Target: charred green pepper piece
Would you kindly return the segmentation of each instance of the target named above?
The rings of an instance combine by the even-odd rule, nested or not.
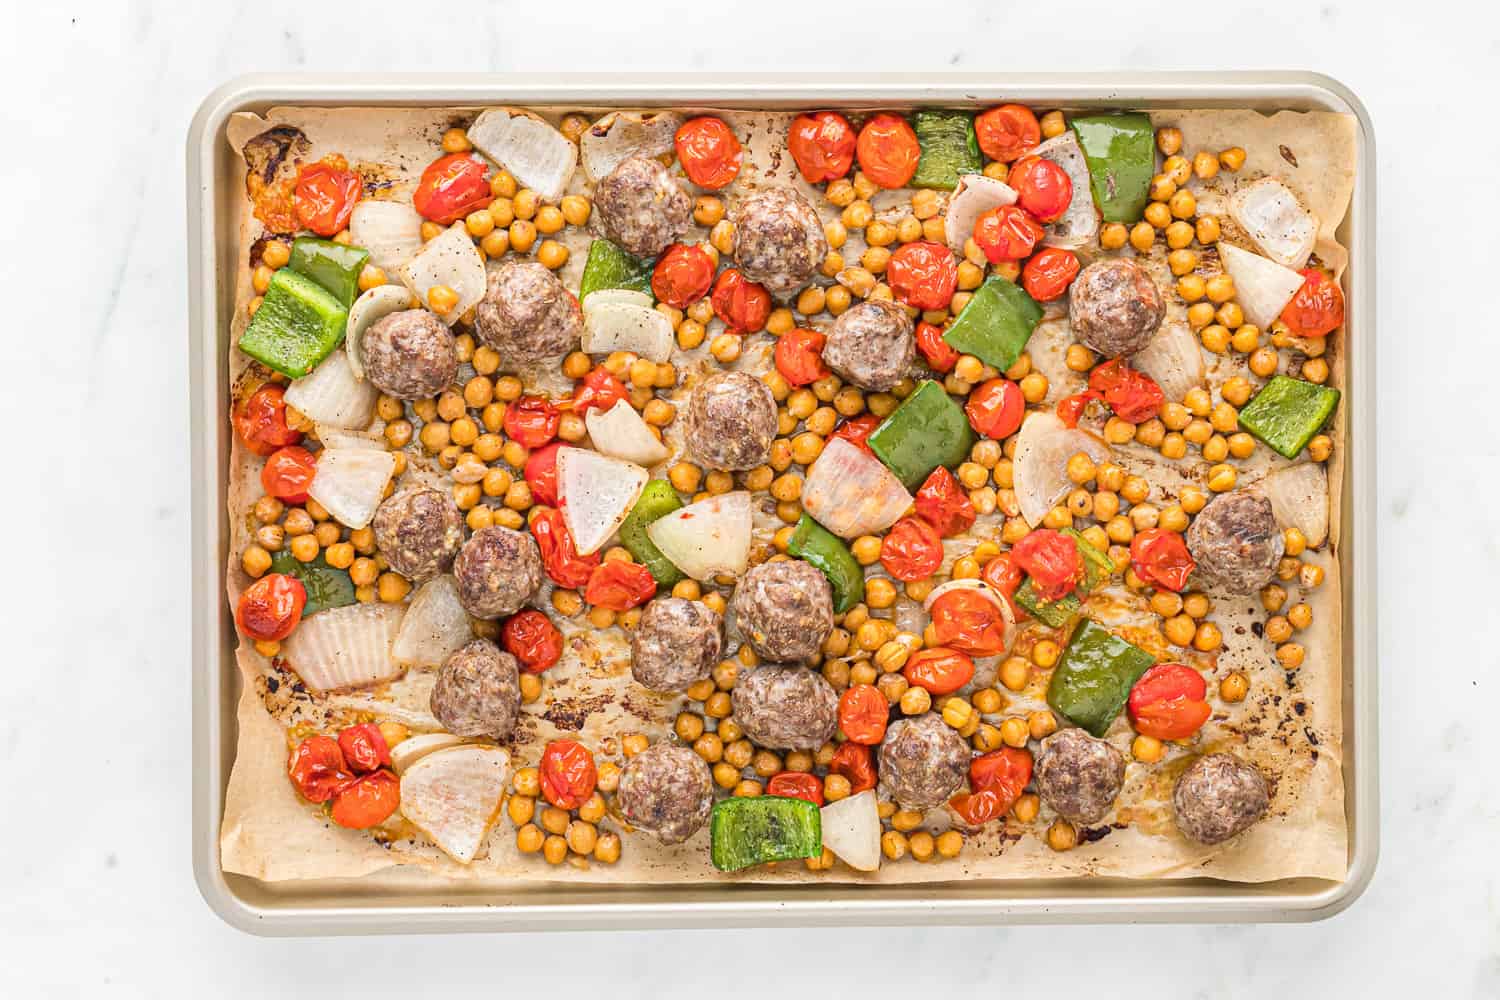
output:
[[[1155,172],[1154,130],[1149,116],[1141,113],[1086,115],[1072,119],[1071,125],[1085,156],[1090,175],[1093,196],[1105,222],[1131,223],[1140,219],[1147,202],[1150,182]]]
[[[732,872],[763,863],[820,856],[822,849],[820,811],[814,803],[799,798],[762,796],[722,799],[713,806],[710,825],[712,864],[721,871]]]
[[[1089,619],[1084,619],[1075,630],[1054,671],[1047,693],[1047,702],[1057,712],[1096,737],[1102,738],[1127,701],[1132,686],[1156,661],[1151,654],[1119,638]]]
[[[1241,426],[1285,458],[1294,459],[1325,424],[1340,400],[1339,390],[1277,374],[1270,380],[1240,412],[1239,421]]]
[[[910,183],[911,187],[953,190],[961,173],[979,173],[983,167],[972,115],[968,112],[923,108],[913,113],[911,120],[921,151],[918,167]]]
[[[1083,594],[1090,593],[1114,574],[1114,564],[1106,552],[1101,551],[1085,539],[1081,532],[1071,528],[1065,528],[1061,533],[1073,539],[1082,561],[1085,572],[1085,578],[1079,588]]]
[[[242,352],[272,369],[292,378],[304,377],[343,341],[348,311],[335,296],[311,278],[286,267],[275,271],[260,306],[237,344]]]
[[[580,284],[579,299],[581,303],[592,292],[605,289],[626,289],[651,294],[651,278],[653,271],[653,262],[640,260],[609,240],[600,238],[591,242]]]
[[[347,310],[359,294],[359,277],[369,258],[369,252],[363,248],[343,245],[332,241],[308,237],[299,237],[293,241],[288,266],[293,270],[314,280],[343,304]]]
[[[826,576],[832,589],[835,614],[842,614],[864,599],[865,585],[864,570],[841,539],[823,527],[803,512],[788,542],[787,553],[812,565]]]
[[[867,442],[871,450],[896,476],[908,490],[916,490],[937,466],[956,466],[966,460],[974,441],[974,434],[963,411],[938,382],[928,380],[922,382],[870,435]]]
[[[356,602],[356,589],[348,572],[329,565],[321,553],[310,562],[304,563],[296,559],[289,551],[284,550],[272,556],[271,571],[295,577],[303,583],[307,598],[302,615],[307,616],[323,610],[351,605]]]
[[[942,339],[957,351],[972,355],[1002,371],[1011,367],[1021,355],[1043,314],[1041,306],[1017,284],[993,274],[981,284],[950,327],[942,334]]]
[[[645,486],[631,511],[619,529],[621,543],[637,560],[649,570],[659,586],[669,587],[684,579],[684,575],[659,549],[651,540],[647,531],[651,523],[683,507],[679,496],[667,480],[650,480]]]

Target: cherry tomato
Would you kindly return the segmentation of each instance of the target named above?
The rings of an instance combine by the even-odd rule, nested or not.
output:
[[[551,403],[541,396],[524,396],[507,405],[502,424],[507,435],[529,449],[541,447],[555,438],[560,424],[561,412]]]
[[[933,603],[930,610],[931,620],[939,645],[951,647],[971,656],[986,657],[998,655],[1006,649],[1009,628],[1000,610],[988,597],[976,590],[955,588],[944,592]]]
[[[367,829],[381,824],[394,813],[400,804],[400,781],[390,770],[381,769],[361,777],[343,789],[334,797],[329,816],[339,825],[351,829]]]
[[[1330,276],[1315,268],[1308,268],[1298,272],[1305,278],[1302,285],[1281,313],[1280,318],[1294,335],[1310,338],[1324,337],[1343,324],[1345,313],[1345,300],[1339,285]]]
[[[343,729],[338,736],[338,744],[346,762],[353,771],[360,773],[373,771],[382,766],[390,764],[389,748],[379,726],[373,723],[360,723]]]
[[[866,413],[857,417],[845,419],[832,433],[831,438],[841,438],[848,441],[858,447],[867,454],[874,455],[867,443],[867,439],[880,424],[882,420],[872,414]]]
[[[855,684],[846,689],[840,698],[838,712],[839,726],[848,740],[869,745],[878,745],[884,737],[890,709],[887,699],[877,688],[869,684]]]
[[[269,573],[255,581],[240,595],[236,615],[236,621],[241,631],[254,641],[278,641],[290,635],[300,621],[307,597],[304,585],[296,577],[278,573]]]
[[[1179,663],[1158,663],[1146,671],[1131,689],[1127,705],[1132,722],[1137,732],[1161,740],[1176,740],[1190,738],[1210,716],[1211,708],[1205,699],[1206,687],[1204,679],[1196,670]]]
[[[294,202],[298,219],[302,226],[323,237],[332,237],[346,228],[351,214],[362,193],[362,181],[358,174],[348,169],[341,157],[327,159],[303,168],[299,172],[294,194]]]
[[[856,147],[856,137],[852,126],[845,117],[834,111],[799,114],[790,125],[788,137],[788,150],[808,184],[816,184],[841,178],[847,174],[853,163]]]
[[[422,217],[441,225],[448,225],[479,209],[487,207],[493,201],[486,164],[466,153],[455,153],[441,157],[426,168],[413,195],[413,207]]]
[[[340,790],[355,780],[348,768],[338,743],[333,737],[326,735],[315,735],[303,739],[291,754],[288,765],[288,776],[304,799],[316,803],[326,802]]]
[[[1071,179],[1056,163],[1034,156],[1026,156],[1014,163],[1008,174],[1006,183],[1016,191],[1019,205],[1041,223],[1050,223],[1062,216],[1069,206],[1073,192]]]
[[[562,634],[543,612],[533,609],[526,609],[516,613],[506,620],[501,632],[501,642],[504,649],[516,658],[524,672],[536,674],[542,673],[560,660],[563,644]]]
[[[882,540],[879,560],[892,577],[907,582],[924,579],[938,570],[943,558],[942,540],[936,529],[921,517],[905,516],[896,522]]]
[[[1096,400],[1102,400],[1101,394],[1092,390],[1088,390],[1071,395],[1059,401],[1056,408],[1056,413],[1060,420],[1069,428],[1076,427],[1089,403]]]
[[[285,415],[284,386],[267,382],[238,405],[232,414],[233,425],[244,446],[254,454],[264,457],[269,456],[279,448],[300,443],[303,438],[302,432],[288,428]]]
[[[962,354],[949,345],[943,338],[943,329],[933,324],[919,321],[916,328],[916,345],[930,369],[939,373],[946,373],[952,371]]]
[[[739,171],[743,155],[741,145],[729,126],[719,118],[710,116],[699,116],[686,121],[677,131],[674,140],[676,154],[688,178],[696,185],[712,190],[723,188],[733,181]]]
[[[1064,294],[1080,270],[1080,262],[1073,252],[1055,247],[1046,247],[1036,252],[1025,264],[1022,274],[1022,284],[1027,293],[1038,302],[1054,301]]]
[[[981,384],[971,392],[965,405],[965,411],[972,428],[980,434],[999,441],[1019,431],[1025,415],[1025,399],[1019,384],[1002,377],[997,377]]]
[[[982,580],[994,590],[1004,596],[1010,606],[1014,618],[1019,622],[1026,614],[1015,603],[1014,594],[1025,578],[1024,571],[1015,565],[1010,553],[1001,553],[987,563],[982,572]]]
[[[559,586],[570,589],[579,589],[587,584],[595,567],[600,564],[601,558],[597,552],[586,556],[579,556],[561,511],[550,507],[537,507],[530,521],[531,531],[540,551],[546,573]]]
[[[966,654],[954,648],[938,646],[919,650],[910,656],[903,670],[903,675],[912,686],[921,687],[932,695],[947,695],[959,690],[973,678],[975,668],[972,659]]]
[[[1036,244],[1044,235],[1044,229],[1022,209],[1015,205],[1006,205],[982,213],[976,222],[972,237],[991,263],[1019,260],[1031,254]]]
[[[711,299],[714,314],[729,328],[730,332],[740,334],[752,333],[764,328],[770,314],[772,302],[769,292],[761,284],[747,280],[738,269],[730,268],[720,274],[714,286]]]
[[[888,260],[887,280],[898,300],[921,310],[947,309],[957,289],[957,259],[948,247],[929,241],[917,241],[900,246]]]
[[[1182,592],[1195,565],[1181,534],[1163,529],[1152,528],[1136,533],[1130,544],[1131,563],[1135,572],[1141,579],[1174,592]]]
[[[917,515],[934,527],[943,538],[960,534],[972,526],[978,515],[971,501],[951,472],[940,465],[929,476],[915,495],[915,507]]]
[[[857,141],[857,154],[860,168],[869,179],[882,188],[893,189],[904,187],[916,172],[921,153],[920,145],[912,128],[901,116],[889,113],[880,113],[868,120],[860,131]]]
[[[307,491],[316,472],[316,458],[301,446],[288,446],[278,450],[268,458],[261,472],[261,483],[266,494],[291,504],[305,503],[309,497]]]
[[[1138,424],[1156,417],[1165,402],[1165,393],[1150,377],[1127,366],[1122,359],[1117,358],[1098,366],[1090,373],[1089,388],[1098,394],[1119,419],[1134,424]]]
[[[589,408],[598,408],[606,412],[619,400],[627,397],[628,393],[621,381],[600,364],[587,374],[571,399],[565,405],[581,415],[585,414]]]
[[[1036,115],[1027,107],[1017,104],[1005,104],[977,115],[975,122],[976,135],[981,151],[990,159],[1010,163],[1040,143],[1040,126]]]
[[[656,579],[645,565],[621,560],[608,560],[593,569],[586,586],[584,598],[591,605],[619,612],[644,604],[656,595]]]
[[[871,748],[865,744],[849,741],[838,746],[829,764],[829,773],[840,774],[850,781],[852,795],[876,787],[877,781],[877,773]]]
[[[553,740],[546,745],[540,760],[539,774],[542,793],[548,802],[560,809],[575,809],[588,799],[596,787],[597,773],[593,754],[580,744],[571,740]]]
[[[713,259],[700,247],[677,243],[670,246],[658,257],[651,280],[652,292],[658,300],[680,310],[684,310],[708,293],[712,285],[716,266]]]
[[[1076,588],[1083,570],[1080,555],[1073,539],[1054,530],[1042,528],[1032,531],[1012,547],[1011,554],[1013,562],[1030,576],[1038,596],[1044,601],[1055,601]]]
[[[970,792],[961,794],[950,800],[949,805],[965,823],[971,826],[978,826],[1002,816],[1009,811],[1031,780],[1034,759],[1027,749],[1007,746],[975,758],[971,763],[969,774]]]
[[[793,386],[804,386],[827,376],[830,372],[820,356],[826,341],[826,335],[815,330],[796,328],[784,334],[778,339],[774,354],[775,368]]]
[[[535,503],[547,506],[556,506],[558,501],[557,454],[565,443],[558,441],[531,452],[523,468],[523,476],[529,487]]]
[[[783,771],[773,776],[767,784],[766,791],[767,795],[803,799],[820,807],[824,805],[823,783],[817,776],[810,773]]]

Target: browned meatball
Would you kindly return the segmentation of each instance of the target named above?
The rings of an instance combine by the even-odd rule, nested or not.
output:
[[[1244,490],[1236,490],[1216,497],[1195,516],[1185,536],[1188,548],[1196,564],[1195,575],[1206,584],[1231,594],[1240,595],[1255,593],[1272,579],[1284,551],[1284,537],[1276,521],[1270,501],[1263,496]]]
[[[672,597],[653,599],[646,607],[631,637],[632,673],[636,681],[651,690],[669,692],[682,692],[694,683],[709,676],[720,657],[722,618],[701,602]]]
[[[463,541],[463,516],[448,493],[426,487],[414,487],[397,492],[382,502],[373,518],[372,527],[377,548],[394,570],[412,581],[419,582],[449,570]]]
[[[866,390],[883,392],[895,386],[909,371],[915,358],[914,323],[902,307],[890,301],[874,300],[860,303],[845,311],[834,323],[828,334],[822,357],[831,369],[847,381]]]
[[[738,581],[732,600],[732,607],[739,632],[762,659],[775,662],[802,662],[816,654],[833,628],[832,591],[825,574],[801,560],[781,560],[761,564],[751,569]]]
[[[774,187],[752,195],[740,204],[735,222],[734,249],[735,259],[745,277],[762,284],[773,293],[787,293],[804,285],[822,262],[829,249],[822,223],[813,207],[799,192],[787,187]]]
[[[453,570],[459,590],[460,602],[468,613],[478,618],[497,618],[514,613],[533,595],[541,583],[542,565],[536,541],[528,534],[497,526],[476,530],[462,547],[454,561]]]
[[[939,806],[961,787],[967,775],[971,757],[968,746],[962,737],[935,713],[929,712],[922,715],[900,719],[889,726],[880,747],[878,762],[880,784],[896,802],[909,809],[923,810]]]
[[[1063,818],[1076,823],[1093,823],[1103,818],[1112,806],[1123,784],[1125,768],[1124,758],[1115,748],[1103,740],[1095,739],[1079,728],[1067,728],[1042,740],[1035,762],[1034,779],[1040,798]]]
[[[621,774],[615,803],[621,814],[633,827],[656,834],[663,843],[672,844],[684,841],[700,829],[709,817],[713,802],[713,783],[709,766],[696,752],[685,746],[659,743],[627,760]]]
[[[1162,322],[1165,306],[1156,284],[1145,270],[1133,260],[1126,258],[1111,258],[1092,263],[1080,272],[1069,289],[1069,317],[1074,336],[1083,344],[1108,358],[1132,354],[1146,346]]]
[[[838,696],[830,684],[818,673],[804,667],[768,664],[756,668],[738,678],[732,694],[733,717],[750,739],[764,748],[814,750],[831,739],[837,727]]]
[[[709,468],[734,471],[751,469],[767,463],[777,429],[777,411],[775,399],[768,386],[746,372],[718,372],[703,380],[694,390],[687,409],[686,443],[693,456]]]
[[[430,710],[449,733],[467,737],[484,736],[503,740],[511,734],[518,716],[520,701],[519,673],[516,659],[486,639],[474,639],[452,654],[440,669],[430,695]]]
[[[459,362],[455,338],[447,326],[434,314],[424,309],[411,309],[390,314],[377,321],[366,330],[360,342],[359,349],[366,376],[377,389],[398,399],[411,400],[433,396],[452,384],[457,374]]]
[[[692,202],[690,197],[658,160],[634,155],[620,162],[611,173],[598,182],[594,191],[594,211],[607,236],[631,254],[640,257],[654,257],[676,240],[689,227]]]
[[[510,260],[488,272],[486,293],[475,309],[475,330],[480,341],[495,349],[505,366],[524,366],[562,356],[578,346],[583,328],[579,304],[555,275],[542,264],[531,260]]]
[[[1174,786],[1172,801],[1177,826],[1185,836],[1201,844],[1212,845],[1225,841],[1251,826],[1265,814],[1269,805],[1269,791],[1266,781],[1257,768],[1229,754],[1219,753],[1199,757],[1181,774]]]

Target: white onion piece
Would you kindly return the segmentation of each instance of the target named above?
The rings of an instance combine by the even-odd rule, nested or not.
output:
[[[610,174],[620,162],[633,156],[657,157],[673,152],[675,134],[686,119],[675,111],[649,112],[616,111],[605,115],[584,132],[578,141],[583,168],[588,178],[595,182]]]
[[[742,575],[748,567],[753,522],[750,493],[743,491],[735,491],[696,502],[658,519],[647,527],[648,536],[666,557],[685,574],[697,580],[707,580],[719,574]]]
[[[1270,502],[1277,521],[1285,527],[1295,527],[1303,534],[1309,547],[1320,547],[1327,538],[1329,514],[1329,492],[1326,467],[1318,462],[1301,462],[1274,472],[1267,477],[1263,489]]]
[[[1191,388],[1205,385],[1205,366],[1199,341],[1188,326],[1180,320],[1169,319],[1161,325],[1148,343],[1129,360],[1131,366],[1154,380],[1163,390],[1168,400],[1181,400]]]
[[[1260,255],[1221,241],[1217,245],[1219,257],[1225,271],[1233,279],[1236,300],[1241,306],[1247,321],[1264,330],[1271,326],[1304,283],[1301,273]]]
[[[379,393],[373,385],[355,378],[347,352],[336,350],[327,357],[309,374],[292,382],[285,391],[285,401],[317,424],[348,429],[363,429],[370,425]]]
[[[524,186],[537,192],[543,202],[558,202],[565,193],[577,162],[578,152],[574,144],[547,122],[531,114],[504,108],[494,108],[482,112],[466,132],[468,140],[487,157],[506,169]]]
[[[458,301],[450,311],[437,314],[450,326],[482,299],[486,289],[486,273],[483,258],[463,222],[458,222],[443,233],[435,237],[410,261],[400,269],[401,280],[421,302],[428,303],[428,291],[436,285],[446,285],[458,295]]]
[[[363,448],[326,448],[318,454],[317,468],[307,493],[328,511],[339,522],[353,529],[360,529],[368,525],[383,497],[384,488],[394,472],[395,458],[393,453]]]
[[[880,844],[881,828],[875,790],[868,789],[855,795],[829,803],[821,808],[820,813],[823,846],[855,870],[868,872],[879,870],[881,854]]]
[[[669,360],[674,344],[671,322],[664,314],[648,306],[618,301],[596,302],[600,293],[589,296],[583,309],[584,327],[580,344],[586,353],[598,354],[622,351],[633,353],[659,363]]]
[[[961,252],[966,242],[972,235],[979,216],[985,212],[1014,203],[1018,197],[1017,193],[1005,183],[978,173],[960,174],[955,188],[949,199],[945,219],[945,238],[950,247]]]
[[[832,438],[809,469],[802,493],[802,504],[808,514],[829,530],[846,539],[881,532],[896,522],[912,505],[913,497],[890,470],[873,456],[842,438]]]
[[[460,602],[456,582],[451,575],[444,574],[427,581],[416,592],[410,603],[392,650],[393,660],[404,666],[438,667],[455,651],[473,638],[469,617]]]
[[[1092,197],[1089,172],[1086,159],[1074,133],[1070,130],[1037,146],[1032,153],[1057,165],[1067,174],[1072,184],[1072,196],[1068,207],[1062,216],[1047,226],[1043,244],[1068,249],[1077,249],[1091,242],[1099,231],[1099,216]]]
[[[588,294],[582,307],[585,316],[590,309],[611,303],[624,304],[649,308],[653,308],[654,300],[650,294],[632,289],[614,288],[594,290]]]
[[[611,457],[648,467],[665,460],[670,452],[652,432],[641,416],[626,399],[619,399],[606,413],[593,406],[586,412],[585,423],[591,440],[596,450]]]
[[[398,776],[404,774],[416,761],[433,752],[465,744],[464,738],[448,733],[429,733],[409,736],[389,749],[392,766]]]
[[[383,434],[350,430],[326,425],[316,425],[315,430],[316,437],[325,449],[348,448],[385,451],[387,442]]]
[[[361,199],[354,207],[349,223],[351,243],[369,251],[371,264],[393,273],[418,253],[422,247],[421,226],[424,220],[409,203],[390,201],[374,201]]]
[[[392,660],[391,651],[403,618],[403,606],[378,602],[367,604],[355,604],[324,610],[305,618],[282,644],[281,656],[310,689],[319,693],[341,689],[368,686],[400,675],[404,669]]]
[[[416,760],[400,778],[400,811],[404,817],[423,832],[438,848],[465,865],[474,859],[499,813],[502,799],[510,773],[510,756],[506,750],[492,745],[474,744],[435,751]]]
[[[1074,487],[1066,472],[1067,463],[1072,454],[1085,453],[1097,464],[1107,461],[1111,454],[1110,448],[1103,440],[1081,429],[1067,427],[1054,412],[1038,410],[1027,417],[1018,435],[1013,464],[1013,484],[1023,519],[1034,528],[1041,524],[1043,517]]]
[[[412,293],[402,285],[388,284],[374,287],[361,294],[351,306],[347,320],[344,350],[348,356],[353,377],[362,381],[364,374],[361,347],[364,333],[379,320],[393,313],[413,308]]]
[[[1293,192],[1274,177],[1265,177],[1238,188],[1229,200],[1230,215],[1264,255],[1276,262],[1295,270],[1304,267],[1314,247],[1319,225],[1317,218],[1303,207]]]
[[[593,450],[565,447],[558,450],[557,459],[558,494],[565,521],[579,555],[592,554],[603,546],[623,522],[639,496],[649,477],[645,469],[634,463],[609,457]]]

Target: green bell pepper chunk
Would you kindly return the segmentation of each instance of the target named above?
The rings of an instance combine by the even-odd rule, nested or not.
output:
[[[1151,654],[1119,638],[1091,620],[1084,619],[1074,632],[1055,669],[1047,693],[1047,702],[1056,711],[1094,736],[1102,738],[1127,701],[1131,688],[1156,661]]]
[[[788,543],[787,553],[818,568],[828,579],[833,593],[835,613],[842,614],[864,599],[865,585],[864,570],[841,539],[825,528],[804,512],[800,518]]]
[[[1280,375],[1271,379],[1239,413],[1239,422],[1241,426],[1285,458],[1294,459],[1323,426],[1336,408],[1340,398],[1339,390]]]
[[[1043,308],[1020,286],[997,275],[992,275],[983,282],[941,338],[960,353],[970,354],[1002,371],[1011,367],[1024,350],[1030,337],[1042,318]]]
[[[646,566],[661,587],[669,587],[684,579],[684,575],[659,549],[650,539],[647,529],[651,523],[683,507],[680,497],[667,480],[650,480],[645,486],[631,511],[619,529],[621,542],[637,561]]]
[[[335,296],[312,279],[287,267],[275,271],[260,306],[239,341],[238,346],[243,353],[276,371],[293,378],[305,376],[343,341],[347,320],[347,309]]]
[[[1028,577],[1017,589],[1014,595],[1016,605],[1032,617],[1051,628],[1064,628],[1081,614],[1081,603],[1076,595],[1071,592],[1054,601],[1045,601],[1038,596],[1033,581]]]
[[[346,309],[350,307],[359,294],[358,282],[359,277],[369,258],[369,252],[363,248],[339,244],[332,241],[308,237],[299,237],[293,241],[289,263],[291,269],[314,280],[343,304]]]
[[[356,602],[356,589],[348,572],[329,565],[321,553],[312,561],[304,563],[296,559],[289,551],[283,550],[272,557],[271,568],[273,572],[295,577],[303,583],[307,596],[307,600],[303,610],[304,617],[323,610],[351,605]]]
[[[627,289],[651,294],[651,278],[654,266],[652,261],[643,261],[631,255],[610,240],[599,238],[591,242],[580,284],[579,298],[581,303],[592,292],[605,289]]]
[[[754,798],[730,798],[721,800],[713,806],[710,824],[712,864],[721,871],[732,872],[763,863],[819,856],[822,850],[820,811],[815,804],[804,799],[774,796],[761,796]]]
[[[1084,594],[1091,592],[1098,586],[1109,579],[1114,574],[1114,564],[1106,552],[1100,550],[1086,540],[1080,532],[1074,528],[1063,529],[1062,534],[1072,538],[1082,560],[1085,571],[1085,579],[1081,585],[1081,589]]]
[[[1134,222],[1140,218],[1147,203],[1150,181],[1155,172],[1154,132],[1149,116],[1142,113],[1094,115],[1074,118],[1071,124],[1085,157],[1090,174],[1092,194],[1105,222]]]
[[[975,438],[965,413],[937,381],[928,380],[921,382],[908,398],[870,434],[867,443],[874,454],[892,471],[908,490],[916,490],[933,470],[940,466],[955,466],[966,460]]]
[[[911,121],[921,149],[918,167],[910,183],[911,187],[950,190],[955,188],[960,174],[981,172],[983,165],[976,135],[973,116],[969,112],[923,108],[913,113]]]

